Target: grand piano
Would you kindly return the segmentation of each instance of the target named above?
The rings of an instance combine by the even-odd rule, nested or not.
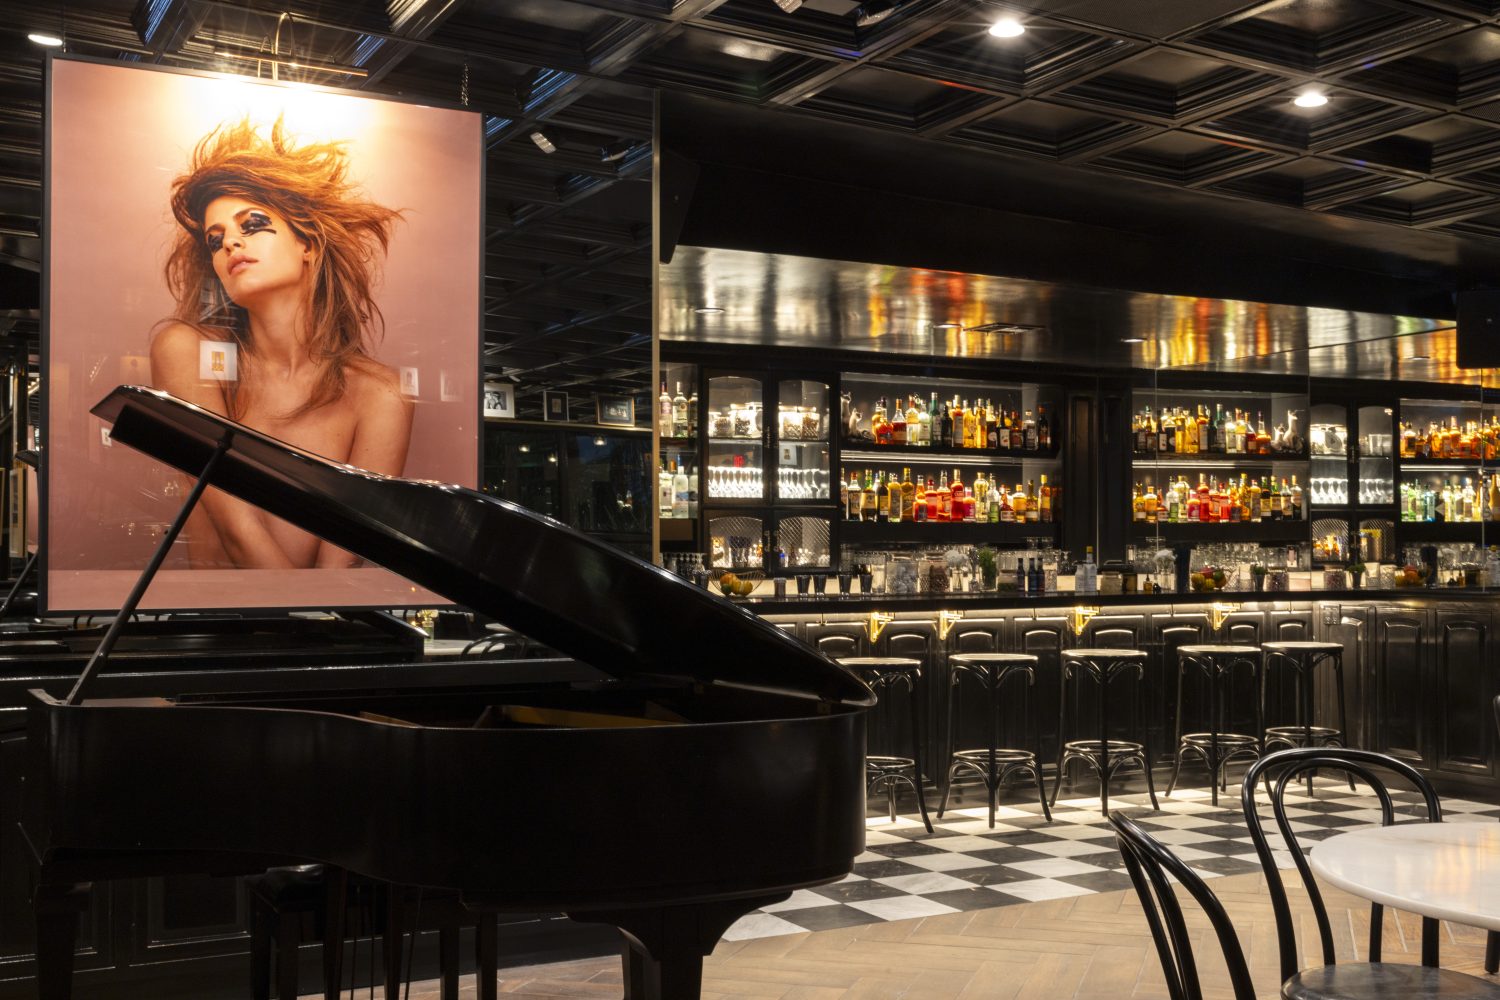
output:
[[[105,700],[87,697],[103,661],[91,663],[66,699],[34,690],[28,709],[30,766],[20,828],[37,864],[38,988],[44,1000],[69,997],[80,886],[94,880],[179,871],[231,872],[275,861],[317,862],[389,883],[456,890],[475,904],[527,912],[558,911],[624,932],[627,996],[689,1000],[700,993],[702,961],[731,922],[800,888],[830,882],[848,873],[864,837],[864,712],[874,697],[855,677],[743,608],[524,508],[459,487],[381,477],[320,459],[159,391],[122,385],[95,407],[117,441],[200,478],[200,483],[221,489],[593,667],[599,679],[509,682],[503,673],[471,687]],[[154,560],[130,600],[137,601],[158,563]]]

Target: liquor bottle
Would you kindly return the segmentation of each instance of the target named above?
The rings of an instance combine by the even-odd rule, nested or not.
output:
[[[1024,426],[1017,411],[1011,410],[1011,430],[1009,448],[1013,451],[1022,451],[1025,445]]]
[[[1495,520],[1497,516],[1496,510],[1500,510],[1500,473],[1495,473],[1490,478],[1486,515],[1486,520]],[[1500,587],[1500,581],[1496,581],[1496,585]]]
[[[1041,515],[1040,496],[1034,480],[1027,480],[1027,522],[1032,523],[1039,523]]]
[[[1041,565],[1035,557],[1030,557],[1028,561],[1027,574],[1027,591],[1029,597],[1043,597],[1043,574]]]
[[[911,479],[909,467],[904,467],[900,487],[902,496],[901,507],[901,516],[903,521],[916,521],[915,505],[916,501],[916,489]]]
[[[1214,419],[1209,423],[1208,436],[1208,445],[1207,450],[1213,453],[1222,453],[1224,449],[1224,416],[1222,404],[1216,402]]]
[[[1018,556],[1017,560],[1015,574],[1017,596],[1026,596],[1028,579],[1023,558]]]
[[[661,518],[668,519],[673,518],[673,474],[671,468],[672,462],[667,462],[662,468],[658,476],[658,513]],[[665,391],[665,383],[662,387]]]
[[[1145,522],[1150,523],[1158,523],[1159,517],[1159,499],[1151,482],[1147,481],[1143,498],[1143,505],[1145,512]]]
[[[1143,490],[1140,481],[1134,485],[1132,492],[1132,521],[1142,523],[1146,522],[1146,515]]]
[[[680,437],[685,437],[689,436],[688,405],[687,397],[683,394],[680,381],[676,383],[676,393],[672,401],[673,436]]]
[[[696,520],[699,508],[699,492],[698,469],[695,465],[688,474],[688,518]],[[627,490],[625,503],[630,504],[630,495]]]
[[[1148,455],[1155,451],[1154,431],[1152,427],[1152,413],[1150,405],[1145,407],[1140,423],[1137,426],[1137,436],[1135,446],[1135,450],[1138,455]]]
[[[1037,451],[1039,447],[1039,440],[1036,422],[1031,411],[1026,410],[1023,422],[1023,445],[1025,450],[1031,452]]]
[[[893,475],[889,475],[885,484],[886,498],[885,505],[888,523],[901,523],[903,510],[902,493],[902,485],[899,479]]]
[[[938,404],[938,422],[939,442],[942,447],[950,448],[954,447],[954,430],[950,408],[943,404]]]
[[[963,407],[960,402],[959,397],[955,396],[949,405],[950,416],[953,422],[953,439],[950,446],[955,447],[964,447],[964,434]]]
[[[1183,409],[1179,408],[1175,415],[1179,445],[1179,451],[1185,454],[1194,454],[1198,450],[1196,437],[1197,433],[1197,425],[1195,419]]]
[[[667,383],[664,378],[661,382],[661,390],[657,403],[658,407],[657,411],[659,434],[664,437],[673,437],[674,424],[673,415],[673,399],[667,388]]]
[[[1302,520],[1304,516],[1304,497],[1303,490],[1298,484],[1296,474],[1291,477],[1290,493],[1291,501],[1291,518],[1295,520]]]
[[[1049,419],[1046,414],[1045,406],[1039,404],[1037,421],[1038,447],[1040,451],[1050,451],[1052,447],[1052,431]]]
[[[861,494],[862,498],[861,519],[866,522],[874,523],[878,520],[879,496],[876,491],[874,478],[871,470],[867,468],[864,475],[863,489]]]
[[[1256,445],[1255,453],[1264,456],[1270,454],[1271,439],[1266,428],[1262,413],[1258,411],[1257,416]]]
[[[918,406],[918,398],[915,394],[909,398],[905,415],[906,419],[906,439],[908,445],[922,446],[926,444],[923,435],[923,425],[921,419],[921,412]]]
[[[888,445],[892,443],[892,428],[888,418],[885,397],[880,397],[875,404],[874,412],[872,418],[872,434],[877,445]]]
[[[967,519],[979,523],[988,522],[989,490],[989,483],[981,470],[976,475],[971,488],[970,505],[972,509],[972,517]]]
[[[1191,492],[1186,505],[1186,514],[1185,521],[1194,522],[1206,521],[1208,517],[1204,517],[1202,496],[1207,490],[1204,473],[1200,473],[1200,482],[1199,487]]]
[[[1090,544],[1086,548],[1084,562],[1079,564],[1075,572],[1075,590],[1084,594],[1094,594],[1097,589],[1097,568],[1094,562],[1093,548]]]
[[[942,472],[940,478],[937,492],[938,500],[938,513],[935,519],[940,522],[950,522],[952,518],[952,491],[947,479],[946,472]]]
[[[907,442],[907,425],[904,402],[899,396],[891,416],[891,444],[905,446]]]
[[[1000,446],[999,439],[999,434],[1001,423],[992,405],[986,408],[985,423],[985,447],[991,451],[998,450]]]
[[[840,506],[846,520],[849,520],[849,482],[840,475],[839,480],[839,498]]]
[[[980,446],[978,418],[975,408],[971,407],[968,400],[964,400],[962,409],[963,431],[963,448],[976,448]]]
[[[1173,453],[1177,452],[1176,429],[1175,420],[1168,414],[1163,411],[1159,431],[1159,450],[1164,453]]]
[[[968,509],[966,487],[962,480],[960,470],[955,468],[953,476],[949,483],[951,508],[950,519],[954,522],[961,522],[965,520]]]
[[[997,506],[999,511],[998,520],[1001,523],[1014,523],[1016,519],[1013,505],[1008,491],[1001,488]]]
[[[931,404],[928,410],[920,413],[919,418],[921,426],[921,445],[930,447],[933,443],[933,434],[938,431],[938,426],[934,424],[934,418],[937,408],[937,401],[936,392],[932,392]]]
[[[987,502],[987,521],[992,524],[998,524],[1001,519],[1001,493],[996,483],[996,479],[992,476],[989,485],[989,494]]]
[[[1044,523],[1050,523],[1054,521],[1053,499],[1053,488],[1048,485],[1046,474],[1042,474],[1039,499],[1040,509],[1040,520]]]
[[[1240,454],[1254,454],[1254,427],[1250,424],[1248,411],[1237,410],[1236,432],[1238,436],[1237,449]]]
[[[914,486],[913,522],[922,523],[929,520],[929,504],[925,478],[919,476]]]
[[[857,521],[862,519],[862,488],[857,472],[851,470],[849,481],[843,492],[846,497],[846,520]]]
[[[1029,498],[1026,494],[1023,484],[1017,483],[1010,497],[1014,523],[1025,523],[1029,518],[1027,511],[1029,504]]]
[[[1263,522],[1272,520],[1271,493],[1265,478],[1261,476],[1258,495],[1258,520]]]
[[[677,464],[673,478],[672,517],[676,519],[684,519],[688,518],[689,498],[689,482],[683,465]]]

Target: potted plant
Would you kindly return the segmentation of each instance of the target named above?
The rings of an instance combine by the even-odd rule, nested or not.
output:
[[[1262,564],[1251,564],[1249,568],[1251,575],[1253,590],[1258,591],[1263,591],[1267,572],[1267,567]]]
[[[982,546],[977,553],[977,563],[985,592],[993,592],[996,588],[998,576],[997,554],[995,550],[988,546]]]
[[[1366,571],[1366,567],[1364,563],[1360,562],[1352,562],[1347,566],[1347,570],[1350,575],[1352,589],[1361,589],[1362,583],[1362,578]]]

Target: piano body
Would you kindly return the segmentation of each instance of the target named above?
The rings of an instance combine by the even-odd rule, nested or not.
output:
[[[503,675],[466,688],[339,690],[316,693],[89,700],[87,670],[68,699],[33,691],[28,713],[30,765],[21,828],[37,864],[38,986],[46,1000],[69,996],[79,887],[91,880],[178,871],[226,872],[277,862],[320,862],[392,883],[459,890],[466,898],[508,911],[553,910],[619,927],[626,935],[627,996],[689,1000],[699,994],[702,960],[732,921],[801,887],[834,881],[848,872],[864,840],[864,712],[874,697],[849,673],[738,606],[526,509],[457,487],[379,477],[316,458],[158,391],[121,386],[94,409],[113,425],[112,437],[206,481],[593,667],[604,679],[510,682]]]

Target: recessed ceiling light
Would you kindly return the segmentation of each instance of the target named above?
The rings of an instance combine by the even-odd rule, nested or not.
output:
[[[706,307],[695,307],[694,312],[701,315],[709,315],[722,314],[725,310],[720,307]]]
[[[1134,337],[1129,337],[1125,338],[1121,338],[1121,343],[1128,344],[1134,344],[1145,343],[1144,338]]]
[[[552,140],[539,130],[531,131],[529,136],[539,149],[548,154],[556,153],[557,147]]]
[[[27,34],[28,39],[35,44],[47,47],[59,47],[64,44],[64,40],[59,36],[48,33],[37,32]]]
[[[1328,103],[1328,97],[1320,91],[1314,90],[1307,90],[1297,94],[1293,101],[1295,106],[1305,108],[1314,108],[1323,106]]]
[[[989,29],[989,34],[995,37],[1006,38],[1018,37],[1026,31],[1025,27],[1015,17],[1004,17],[992,24]]]
[[[773,0],[774,3],[784,12],[789,14],[795,12],[802,6],[803,0]]]
[[[852,13],[857,26],[863,28],[872,26],[881,22],[897,11],[900,6],[900,0],[866,0],[853,9]]]

